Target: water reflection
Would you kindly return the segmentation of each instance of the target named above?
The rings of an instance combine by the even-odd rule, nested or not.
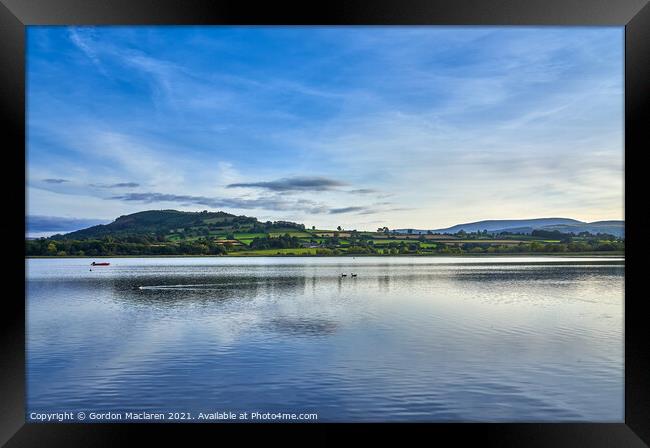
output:
[[[77,260],[29,260],[27,330],[28,408],[44,410],[202,409],[211,408],[316,411],[322,421],[623,421],[623,266],[622,262],[513,263],[428,263],[418,259],[369,260],[329,259],[247,261],[157,260],[118,260],[111,269],[90,271]]]
[[[297,317],[291,317],[285,316],[272,319],[264,327],[279,333],[291,336],[325,336],[335,333],[339,325],[335,321],[321,318]]]
[[[209,276],[200,278],[192,277],[179,277],[171,279],[156,276],[152,277],[121,279],[111,279],[107,285],[112,291],[112,299],[122,303],[135,305],[168,306],[209,306],[230,301],[246,301],[263,295],[268,296],[303,293],[306,287],[307,279],[303,277],[284,277],[262,278],[250,276],[235,276],[231,277],[217,276]]]

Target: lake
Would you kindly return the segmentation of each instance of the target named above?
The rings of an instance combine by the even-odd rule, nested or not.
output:
[[[233,412],[316,413],[319,421],[534,422],[624,422],[624,258],[541,257],[415,257],[127,258],[105,259],[111,266],[88,268],[92,259],[27,259],[27,420],[34,420],[32,412],[114,413],[97,419],[121,420],[126,411],[186,413],[196,423],[199,413]]]

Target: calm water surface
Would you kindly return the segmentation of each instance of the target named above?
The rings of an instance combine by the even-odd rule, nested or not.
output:
[[[109,259],[111,266],[89,269],[90,259],[27,259],[27,407],[29,412],[94,411],[276,412],[318,412],[318,421],[624,421],[623,317],[624,259],[539,257],[459,258],[350,258],[209,258]]]

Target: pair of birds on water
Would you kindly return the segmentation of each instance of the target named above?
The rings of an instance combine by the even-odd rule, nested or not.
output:
[[[357,277],[357,274],[352,273],[351,275],[350,273],[351,277]],[[347,274],[341,274],[341,277],[347,277]]]

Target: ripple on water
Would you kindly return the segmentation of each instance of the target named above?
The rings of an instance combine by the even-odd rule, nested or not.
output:
[[[27,336],[27,399],[29,409],[141,410],[277,410],[318,412],[320,421],[621,421],[623,409],[623,266],[620,261],[579,263],[574,260],[514,261],[393,259],[344,259],[198,260],[189,259],[111,260],[111,269],[89,273],[84,261],[54,260],[28,261]],[[357,272],[357,278],[340,278],[341,272]]]

